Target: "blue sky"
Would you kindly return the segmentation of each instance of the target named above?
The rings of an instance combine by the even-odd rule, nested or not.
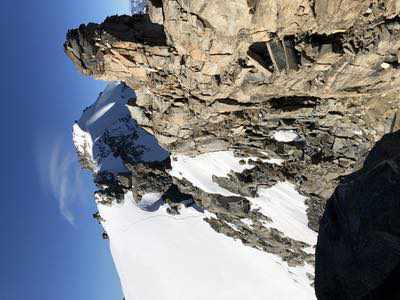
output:
[[[101,239],[101,227],[90,218],[95,209],[92,197],[93,188],[90,175],[79,169],[71,142],[71,128],[73,121],[79,118],[83,108],[93,103],[106,84],[82,77],[76,70],[64,54],[62,46],[67,29],[91,21],[99,22],[108,15],[128,12],[128,0],[78,0],[58,1],[50,0],[17,2],[7,0],[2,4],[1,31],[1,89],[2,93],[1,108],[1,164],[2,168],[0,224],[1,236],[0,261],[2,268],[0,280],[0,299],[15,300],[69,300],[90,299],[103,300],[122,299],[120,286],[107,243]]]

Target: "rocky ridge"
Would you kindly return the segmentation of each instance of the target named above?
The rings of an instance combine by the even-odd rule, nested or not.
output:
[[[217,217],[206,220],[214,229],[259,249],[278,254],[293,266],[314,259],[304,251],[305,245],[261,224],[266,217],[251,209],[247,197],[256,197],[259,188],[273,186],[276,182],[289,181],[295,184],[298,191],[307,197],[309,227],[317,231],[326,201],[331,195],[343,176],[360,167],[368,151],[384,133],[398,129],[400,101],[400,21],[396,1],[329,1],[325,0],[265,1],[240,0],[221,2],[197,0],[151,0],[147,15],[109,17],[101,24],[87,24],[68,32],[64,50],[81,72],[98,79],[122,81],[136,92],[137,97],[127,105],[131,117],[173,155],[195,155],[216,151],[233,150],[238,158],[256,157],[251,163],[254,167],[241,173],[232,172],[226,177],[213,177],[214,182],[238,196],[232,198],[201,191],[188,182],[171,177],[168,173],[169,163],[132,163],[123,158],[129,175],[114,174],[106,189],[112,189],[112,195],[121,195],[121,186],[127,190],[133,189],[137,199],[146,192],[156,191],[166,195],[172,191],[177,202],[189,196],[200,207],[215,213]],[[114,152],[122,154],[127,145],[117,143]],[[268,159],[283,159],[283,164],[269,164]],[[111,194],[103,189],[98,194],[103,198]],[[250,227],[244,222],[246,218],[252,220],[254,226]]]

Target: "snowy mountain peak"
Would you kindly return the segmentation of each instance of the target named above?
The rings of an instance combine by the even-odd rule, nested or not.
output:
[[[117,173],[128,172],[123,161],[152,161],[163,160],[168,157],[168,153],[160,147],[153,137],[137,125],[136,121],[132,119],[129,111],[127,107],[129,101],[134,102],[136,98],[135,93],[124,84],[115,82],[107,85],[105,89],[94,104],[84,110],[82,117],[79,120],[73,127],[73,141],[80,160],[84,167],[96,173],[102,171]]]

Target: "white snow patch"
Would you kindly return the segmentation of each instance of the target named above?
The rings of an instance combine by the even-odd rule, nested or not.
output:
[[[259,208],[263,214],[271,218],[273,222],[267,225],[271,228],[275,228],[281,231],[287,236],[296,240],[302,241],[312,245],[316,244],[317,234],[308,227],[308,220],[306,212],[305,198],[298,193],[290,183],[280,183],[269,189],[258,189],[259,197],[255,198],[248,198],[252,204],[252,208]],[[212,181],[212,176],[215,175],[220,177],[225,176],[232,170],[236,172],[241,172],[246,169],[250,169],[254,167],[246,164],[244,165],[239,164],[240,158],[235,157],[232,151],[223,151],[204,154],[195,157],[181,156],[177,156],[176,160],[172,160],[172,170],[170,174],[178,178],[185,178],[195,186],[209,193],[213,193],[230,196],[236,195],[221,187],[216,183]]]
[[[235,231],[240,232],[240,228],[238,228],[238,226],[232,223],[227,222],[226,224],[230,227]]]
[[[106,220],[103,224],[110,238],[110,246],[127,300],[202,300],[206,299],[219,300],[258,300],[267,298],[271,300],[294,299],[315,299],[314,292],[306,273],[313,273],[311,266],[291,268],[278,257],[246,246],[240,242],[213,231],[203,219],[206,215],[199,212],[193,208],[181,209],[181,215],[173,216],[167,214],[165,206],[161,206],[156,212],[148,212],[135,205],[132,196],[127,195],[123,203],[110,206],[99,205],[100,214]]]
[[[160,207],[162,203],[161,200],[162,194],[160,193],[150,193],[143,195],[143,196],[141,200],[138,204],[138,207],[145,211],[150,211],[148,212],[155,211]]]
[[[99,107],[90,117],[87,121],[85,126],[89,126],[95,122],[101,117],[109,111],[115,104],[116,103],[105,103],[107,104],[102,107]]]
[[[282,165],[284,161],[283,159],[273,158],[265,160],[262,161],[272,164]]]
[[[277,131],[273,134],[273,138],[277,141],[282,142],[291,142],[296,140],[299,139],[299,135],[295,132],[291,130],[279,130],[281,131]]]
[[[305,197],[301,196],[295,189],[293,185],[287,182],[284,182],[267,189],[258,189],[259,197],[255,198],[248,198],[252,204],[252,208],[259,208],[263,214],[271,218],[273,222],[269,226],[277,229],[283,232],[287,236],[296,240],[302,241],[311,245],[315,245],[317,240],[317,233],[312,230],[308,227],[308,220],[306,212]]]
[[[316,250],[314,246],[309,246],[311,247],[306,247],[302,250],[305,252],[309,254],[315,255],[315,252]]]
[[[252,227],[254,225],[252,220],[247,218],[241,219],[241,221],[246,225],[250,227]]]
[[[75,146],[76,151],[81,155],[84,156],[89,155],[89,157],[92,157],[93,145],[93,141],[89,133],[86,132],[82,130],[78,123],[73,124],[73,142]],[[92,162],[94,164],[93,159]]]
[[[382,68],[386,70],[390,68],[391,66],[391,65],[385,62],[384,61],[381,65]]]
[[[172,159],[172,170],[170,174],[175,177],[182,179],[183,177],[190,181],[195,186],[209,193],[214,193],[229,196],[236,195],[222,188],[217,184],[212,181],[212,176],[225,176],[232,170],[236,172],[242,172],[246,169],[250,169],[254,167],[248,164],[241,165],[239,162],[240,158],[235,157],[232,151],[221,151],[219,152],[215,152],[203,154],[195,157],[191,157],[180,155],[176,156],[176,159]]]
[[[356,130],[355,129],[354,134],[361,136],[363,133],[364,132],[360,130]]]

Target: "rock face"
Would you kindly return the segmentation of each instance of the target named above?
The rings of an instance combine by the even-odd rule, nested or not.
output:
[[[128,171],[129,185],[138,199],[151,190],[166,195],[172,193],[179,199],[192,198],[196,205],[215,214],[217,218],[208,218],[207,222],[217,231],[241,240],[246,244],[280,256],[291,265],[298,265],[305,261],[312,263],[313,257],[304,251],[305,244],[294,239],[288,239],[281,233],[261,228],[266,217],[251,208],[247,199],[257,197],[260,188],[267,188],[283,181],[290,181],[307,200],[308,226],[317,232],[326,202],[344,177],[360,167],[368,152],[385,133],[400,129],[400,22],[398,1],[309,0],[243,0],[221,1],[191,0],[149,0],[148,14],[142,15],[109,17],[101,24],[90,23],[68,32],[65,44],[65,52],[82,73],[98,79],[122,81],[136,92],[136,99],[127,102],[126,107],[131,117],[173,155],[197,155],[210,152],[232,150],[237,157],[246,159],[251,155],[253,167],[242,172],[231,172],[227,177],[213,176],[213,182],[236,196],[224,196],[204,191],[184,180],[170,177],[167,164],[162,165],[129,163],[128,159],[123,159]],[[251,229],[242,221],[248,217],[255,225]],[[179,209],[172,205],[171,212],[178,213]],[[271,165],[271,159],[281,163]]]
[[[129,108],[132,115],[144,129],[155,135],[160,144],[173,153],[196,154],[234,148],[239,155],[253,154],[285,159],[287,163],[280,172],[287,173],[287,168],[294,169],[295,176],[289,177],[305,195],[309,196],[310,226],[317,230],[324,203],[334,190],[340,176],[351,172],[367,151],[388,129],[399,107],[400,71],[399,65],[400,27],[395,1],[245,1],[239,0],[224,2],[170,0],[149,2],[149,15],[110,17],[102,24],[88,24],[69,32],[65,46],[66,53],[83,73],[99,79],[122,80],[137,92],[137,101]],[[274,132],[295,132],[299,137],[292,141],[274,140]]]
[[[316,254],[316,291],[319,299],[399,299],[400,291],[398,284],[400,265],[400,240],[399,227],[400,213],[399,209],[400,199],[400,131],[383,137],[370,152],[362,169],[344,178],[329,201],[321,223]]]

